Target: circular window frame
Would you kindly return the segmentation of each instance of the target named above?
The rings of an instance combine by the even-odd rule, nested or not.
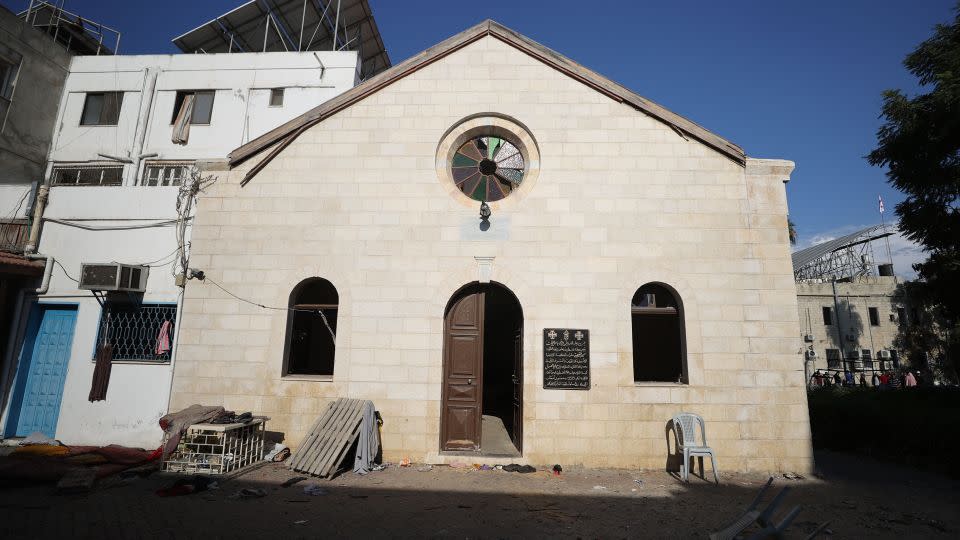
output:
[[[460,147],[469,140],[481,136],[490,136],[501,137],[516,146],[524,160],[523,178],[518,188],[502,199],[488,203],[493,210],[513,207],[524,199],[535,183],[539,175],[540,165],[540,152],[536,141],[526,126],[514,119],[497,113],[481,113],[463,119],[452,127],[442,136],[436,152],[436,172],[444,188],[450,196],[462,206],[471,208],[479,206],[480,202],[471,198],[457,187],[453,178],[452,161],[455,154]]]

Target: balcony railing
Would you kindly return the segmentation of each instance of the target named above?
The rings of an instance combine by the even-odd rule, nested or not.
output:
[[[29,223],[25,220],[16,220],[0,223],[0,251],[19,252],[23,251],[29,237]]]

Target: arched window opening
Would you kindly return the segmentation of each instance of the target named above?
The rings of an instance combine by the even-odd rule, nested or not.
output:
[[[678,295],[666,285],[657,283],[649,283],[639,288],[633,297],[631,306],[634,382],[667,382],[684,383],[688,382],[687,373],[683,308]]]
[[[289,304],[284,375],[333,375],[339,297],[335,287],[327,280],[320,278],[311,278],[303,281],[294,288],[290,295]]]

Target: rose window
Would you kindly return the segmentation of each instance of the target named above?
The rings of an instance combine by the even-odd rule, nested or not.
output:
[[[454,181],[459,190],[476,201],[496,201],[506,197],[520,186],[524,175],[524,159],[519,149],[512,143],[502,138],[491,136],[481,136],[469,140],[458,149],[452,160],[452,172]]]

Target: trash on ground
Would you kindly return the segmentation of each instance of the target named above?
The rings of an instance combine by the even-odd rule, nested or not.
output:
[[[292,486],[301,481],[308,479],[309,477],[299,476],[297,477],[291,478],[282,483],[281,487],[287,488]]]
[[[299,525],[307,523],[308,520],[298,520],[293,522],[294,524]]]
[[[207,490],[212,481],[210,478],[198,475],[188,478],[182,478],[177,480],[170,486],[166,488],[162,488],[156,491],[157,495],[163,497],[180,496],[205,491]]]
[[[453,462],[449,464],[449,467],[456,469],[463,469],[468,468],[471,466],[469,464],[461,462]]]
[[[382,463],[371,468],[371,471],[382,471],[386,469],[390,466],[390,463]]]
[[[320,484],[308,484],[304,486],[303,491],[304,494],[314,496],[327,495],[328,491],[319,485]]]
[[[287,446],[280,443],[273,443],[273,446],[268,450],[264,456],[264,460],[269,461],[282,461],[282,459],[275,459],[283,450],[289,450]]]
[[[419,472],[428,472],[432,470],[433,466],[428,464],[415,469]]]
[[[233,499],[244,499],[261,498],[266,496],[267,494],[265,490],[258,488],[244,488],[227,497]]]
[[[486,471],[493,470],[493,467],[489,466],[490,465],[482,464],[479,470],[482,470]]]
[[[594,487],[593,485],[593,490],[597,490],[599,491],[603,490],[607,490],[607,487],[600,485],[595,485]]]
[[[783,475],[784,478],[794,480],[803,480],[804,476],[791,472],[785,472]]]
[[[644,483],[643,480],[639,479],[634,479],[634,481],[640,488],[644,487]]]
[[[58,493],[65,494],[83,493],[90,491],[95,481],[96,473],[95,469],[86,468],[82,469],[76,469],[68,473],[61,478],[56,487]]]
[[[531,473],[536,472],[536,468],[529,465],[507,464],[509,465],[503,466],[503,470],[508,472]]]
[[[373,461],[380,448],[379,432],[373,402],[368,400],[340,398],[330,403],[324,413],[318,417],[307,436],[290,459],[289,466],[292,470],[317,476],[331,478],[336,474],[347,459],[347,455],[356,442],[356,450],[353,460],[352,471],[364,475],[373,468]]]
[[[62,442],[47,436],[40,432],[33,432],[19,442],[19,446],[39,445],[58,446],[62,446]]]
[[[556,476],[560,476],[560,475],[562,471],[563,470],[561,465],[559,464],[555,464],[552,468],[553,474]]]

